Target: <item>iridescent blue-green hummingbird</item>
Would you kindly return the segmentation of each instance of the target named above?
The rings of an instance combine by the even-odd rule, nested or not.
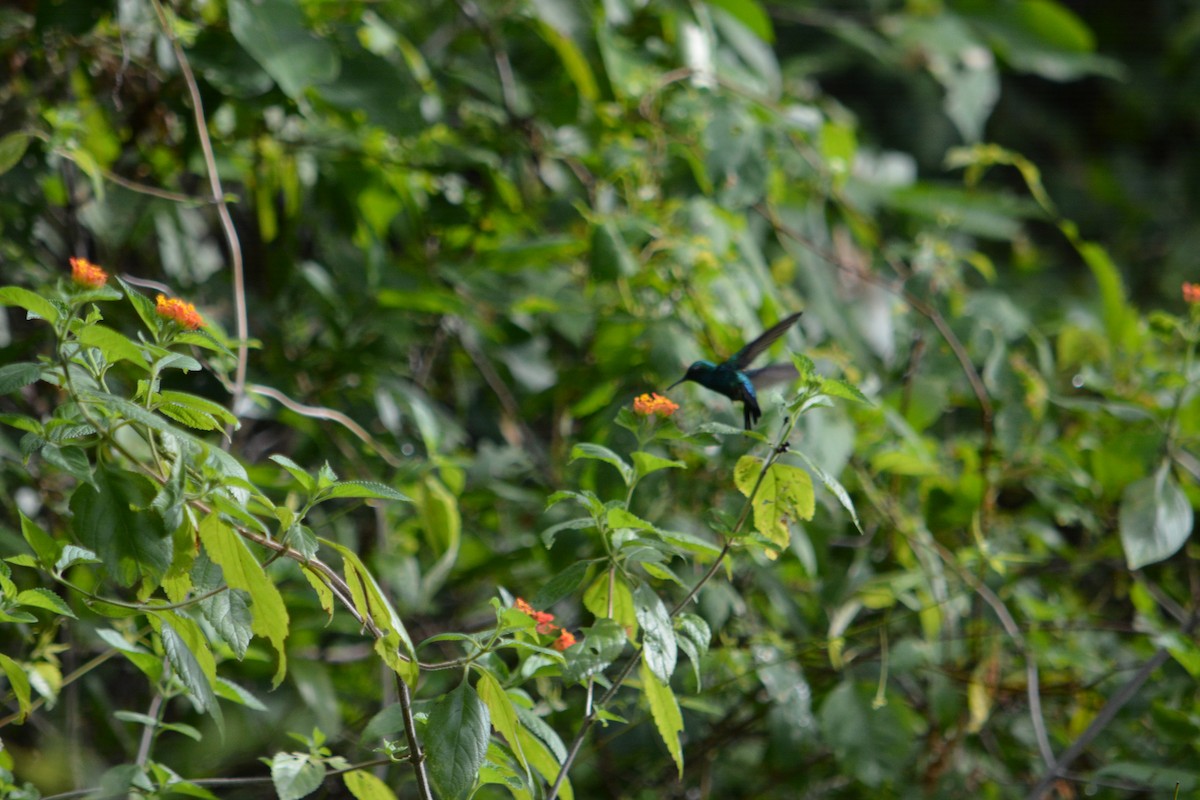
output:
[[[720,364],[704,360],[696,361],[690,365],[684,377],[670,386],[667,390],[687,381],[692,381],[743,404],[745,430],[750,430],[762,414],[757,398],[756,389],[796,377],[797,372],[791,364],[774,364],[756,369],[748,369],[749,365],[787,331],[800,317],[803,312],[797,312],[781,320]]]

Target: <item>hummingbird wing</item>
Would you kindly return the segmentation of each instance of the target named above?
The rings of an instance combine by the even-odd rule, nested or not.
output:
[[[799,319],[803,312],[798,312],[783,319],[757,337],[728,359],[727,363],[731,364],[735,369],[743,370],[747,367],[763,352],[767,349],[791,327]]]
[[[792,364],[784,363],[777,363],[754,369],[744,370],[743,373],[749,378],[756,389],[762,389],[789,382],[797,378],[799,374],[797,370]]]

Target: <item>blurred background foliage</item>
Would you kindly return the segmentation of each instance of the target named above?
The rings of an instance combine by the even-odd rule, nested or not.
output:
[[[1200,416],[1180,283],[1195,276],[1200,182],[1200,11],[1185,2],[1056,2],[1049,0],[694,2],[184,0],[169,11],[194,70],[246,265],[251,337],[250,382],[356,419],[376,442],[252,392],[233,446],[259,484],[288,492],[270,453],[401,488],[416,504],[327,515],[318,532],[355,548],[375,569],[416,638],[486,625],[498,588],[527,597],[573,562],[599,555],[588,538],[562,533],[548,550],[538,534],[564,517],[545,498],[566,485],[615,496],[615,476],[595,462],[569,463],[573,443],[633,444],[612,419],[635,395],[667,385],[695,358],[726,355],[788,312],[806,310],[788,344],[861,387],[874,406],[827,408],[805,417],[792,445],[849,487],[867,531],[861,538],[829,495],[776,561],[751,547],[697,604],[716,636],[700,685],[682,669],[676,677],[686,725],[683,781],[633,699],[618,712],[637,724],[596,729],[572,775],[579,797],[1022,796],[1044,771],[1028,684],[1027,655],[1040,665],[1040,713],[1055,754],[1075,742],[1121,685],[1161,646],[1173,655],[1073,764],[1059,794],[1122,797],[1197,790],[1200,654],[1192,634],[1200,585],[1190,534]],[[0,253],[4,282],[36,287],[63,274],[68,256],[86,256],[113,272],[166,284],[231,331],[233,288],[186,87],[152,6],[144,1],[44,0],[0,8]],[[319,725],[337,752],[363,759],[362,726],[389,698],[351,619],[331,623],[293,573],[291,671],[283,687],[268,694],[268,660],[226,666],[267,705],[200,743],[163,739],[158,758],[191,777],[257,775],[260,758]],[[34,723],[3,731],[18,774],[46,793],[95,784],[105,767],[131,760],[138,740],[111,712],[145,707],[150,690],[114,661],[66,688]],[[637,514],[667,527],[706,536],[708,509],[737,510],[731,467],[747,443],[732,436],[667,452],[689,468],[648,477]],[[63,514],[63,475],[21,453],[14,430],[0,427],[0,543],[22,553],[16,507],[54,524]],[[104,649],[84,622],[58,628],[5,625],[2,649],[48,675],[68,673]],[[528,690],[564,740],[574,734],[583,691],[542,682]],[[12,312],[0,318],[0,362],[27,360],[47,347],[43,332]],[[681,427],[738,419],[723,399],[688,386],[673,391]],[[3,398],[0,411],[51,412],[53,395]],[[592,622],[576,596],[553,609],[571,627]],[[417,693],[428,700],[454,684],[433,673]],[[229,396],[215,380],[199,389],[223,403]],[[1187,511],[1160,517],[1182,491]],[[1018,633],[1005,628],[992,599],[1011,615]],[[762,425],[779,426],[774,400]]]

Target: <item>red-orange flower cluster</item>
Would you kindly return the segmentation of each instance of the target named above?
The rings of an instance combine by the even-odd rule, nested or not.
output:
[[[1184,300],[1189,304],[1200,304],[1200,284],[1184,282],[1182,285],[1182,292]]]
[[[163,317],[174,321],[187,330],[196,330],[205,324],[202,316],[196,310],[195,305],[175,298],[168,298],[159,293],[156,299],[156,313]]]
[[[515,608],[533,618],[537,624],[536,630],[539,634],[550,635],[557,633],[557,637],[552,646],[555,650],[563,651],[576,643],[574,635],[562,628],[553,624],[554,614],[535,610],[525,601],[521,598],[517,598],[514,603]]]
[[[89,288],[100,288],[106,284],[108,277],[107,273],[101,268],[84,258],[71,257],[69,261],[72,271],[72,279],[75,284]]]
[[[679,405],[664,397],[652,392],[652,394],[642,394],[634,400],[633,408],[636,413],[643,416],[655,415],[665,418],[674,414],[679,409]]]

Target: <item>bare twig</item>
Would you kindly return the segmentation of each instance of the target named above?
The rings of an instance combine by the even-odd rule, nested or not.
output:
[[[160,0],[151,0],[154,9],[164,33],[170,41],[179,67],[188,89],[196,124],[196,132],[200,142],[209,179],[212,195],[230,252],[237,337],[237,362],[231,407],[236,413],[244,393],[248,358],[248,322],[245,293],[243,257],[238,236],[225,200],[225,195],[219,175],[199,89],[193,71]]]

